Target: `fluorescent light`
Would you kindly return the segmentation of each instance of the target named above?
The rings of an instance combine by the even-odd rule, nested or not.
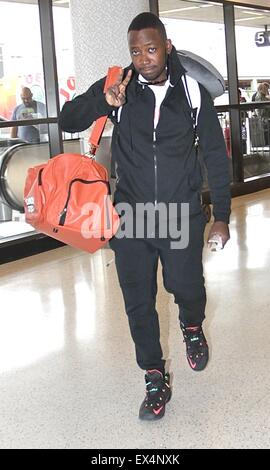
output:
[[[208,4],[206,5],[202,5],[190,7],[181,8],[175,9],[165,10],[160,12],[160,14],[173,13],[183,11],[192,10],[200,8],[206,8],[214,6],[212,4]]]
[[[244,6],[235,6],[237,5],[233,6],[237,9],[241,9],[242,11],[243,7]],[[247,7],[245,7],[246,10],[250,10],[253,11],[253,8]]]
[[[175,8],[175,10],[164,10],[160,12],[160,16],[161,15],[165,13],[176,13],[177,11],[192,10],[196,10],[200,7],[188,7],[186,8]]]
[[[263,13],[258,13],[251,11],[253,12],[249,11],[246,11],[242,10],[242,14],[243,13],[251,15],[263,16],[265,16],[261,14]]]
[[[236,19],[235,22],[249,21],[254,19],[258,19],[257,15],[256,17],[252,17],[240,19]],[[265,15],[263,15],[259,18],[261,18],[265,17]]]

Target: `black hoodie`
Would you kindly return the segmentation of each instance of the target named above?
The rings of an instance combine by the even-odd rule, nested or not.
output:
[[[119,114],[119,109],[111,106],[107,103],[103,92],[105,77],[95,83],[84,93],[64,105],[60,115],[60,125],[63,130],[71,133],[85,130],[100,116],[108,114],[114,124],[112,140],[112,161],[117,177],[117,184],[114,198],[115,202],[128,202],[134,207],[136,203],[190,203],[190,214],[200,213],[201,209],[200,202],[200,195],[202,183],[201,167],[194,146],[194,135],[191,114],[181,78],[185,71],[181,64],[174,47],[168,58],[168,65],[170,84],[160,109],[160,116],[156,131],[156,141],[153,141],[155,97],[149,86],[138,83],[138,76],[132,65],[125,69],[125,74],[132,67],[133,75],[126,89],[126,102]],[[230,183],[229,164],[222,132],[212,99],[204,87],[200,85],[201,97],[201,106],[198,119],[198,131],[200,152],[206,166],[215,220],[228,222],[230,213]]]

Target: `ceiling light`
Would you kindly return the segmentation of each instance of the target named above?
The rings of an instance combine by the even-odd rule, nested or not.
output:
[[[241,9],[242,11],[243,8],[244,7],[235,5],[236,10],[237,9]],[[245,7],[246,10],[250,10],[253,11],[253,8]]]
[[[256,17],[245,18],[241,19],[236,19],[235,22],[245,21],[249,21],[255,19],[259,20],[258,19],[257,15]],[[264,17],[266,15],[264,15],[260,17],[260,19]]]
[[[181,11],[192,10],[200,8],[197,6],[193,6],[195,7],[189,7],[183,8],[173,9],[161,11],[160,14],[171,13],[179,12]]]
[[[241,10],[243,11],[241,12],[247,14],[252,15],[263,16],[265,16],[261,14],[263,13],[259,13],[248,11]]]

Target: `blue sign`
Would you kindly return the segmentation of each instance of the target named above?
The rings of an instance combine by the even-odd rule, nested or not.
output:
[[[262,32],[257,32],[255,35],[255,42],[258,47],[261,47],[270,46],[270,31],[260,31]]]

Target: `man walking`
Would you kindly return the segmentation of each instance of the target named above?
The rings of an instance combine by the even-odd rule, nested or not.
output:
[[[124,70],[115,84],[104,94],[103,90],[105,78],[96,82],[83,94],[64,104],[60,118],[60,126],[68,132],[82,131],[90,126],[98,117],[108,114],[114,125],[112,141],[112,163],[117,177],[114,201],[117,207],[127,203],[133,210],[133,216],[125,219],[126,223],[145,219],[137,212],[138,205],[151,204],[154,209],[154,230],[140,231],[139,237],[132,229],[127,236],[115,236],[109,243],[115,254],[116,266],[132,337],[135,343],[136,357],[139,367],[146,371],[146,396],[139,409],[139,417],[144,420],[157,420],[164,416],[166,404],[171,397],[170,376],[165,370],[165,362],[161,348],[158,315],[156,310],[157,274],[158,260],[162,264],[164,285],[168,292],[172,293],[179,308],[180,327],[185,340],[188,363],[193,371],[201,371],[206,367],[208,360],[208,345],[201,326],[205,317],[206,296],[203,276],[202,257],[206,219],[201,206],[200,194],[202,183],[201,171],[196,148],[194,122],[184,86],[185,71],[160,19],[151,13],[143,13],[134,18],[128,29],[128,42],[132,64]],[[201,103],[196,132],[208,174],[214,220],[208,237],[219,236],[223,247],[229,238],[230,192],[230,177],[225,145],[219,122],[211,99],[207,91],[200,85]],[[170,231],[164,238],[164,229],[170,227],[173,222],[181,233],[188,224],[189,242],[175,247]],[[184,203],[188,206],[188,214],[181,218],[181,208]],[[168,217],[158,214],[160,205],[166,209]],[[177,214],[170,211],[172,205],[177,208]]]

